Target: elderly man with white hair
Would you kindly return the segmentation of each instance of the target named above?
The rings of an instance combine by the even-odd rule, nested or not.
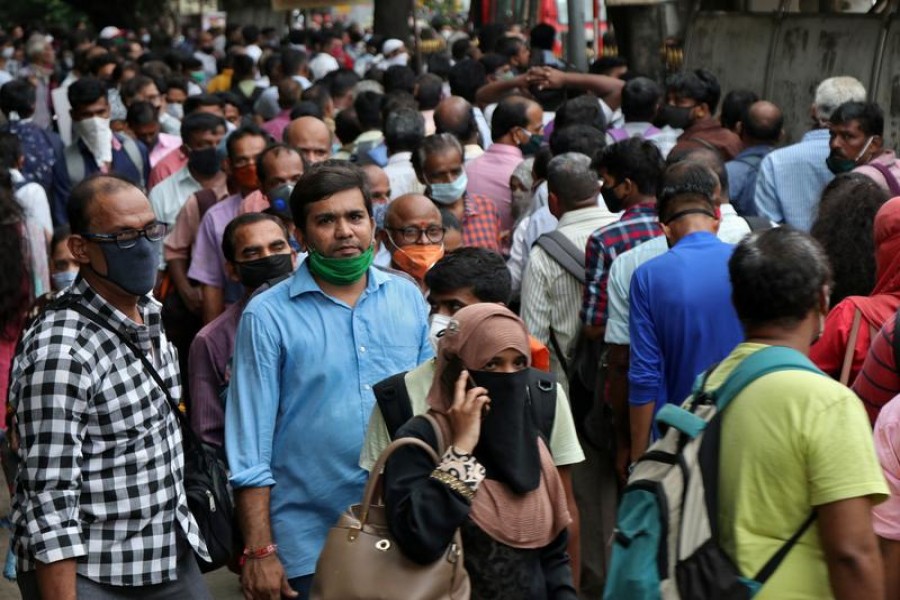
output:
[[[20,71],[20,76],[29,80],[36,86],[36,104],[32,122],[43,129],[49,129],[52,124],[52,115],[50,107],[50,79],[53,74],[55,65],[55,51],[52,44],[53,40],[52,36],[36,33],[27,40],[25,51],[28,66]]]

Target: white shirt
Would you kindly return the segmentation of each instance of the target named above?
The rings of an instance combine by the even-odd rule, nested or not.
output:
[[[177,216],[188,197],[202,189],[201,184],[190,174],[187,165],[160,182],[150,191],[149,197],[153,210],[158,221],[172,225],[175,223]]]
[[[426,187],[420,183],[417,178],[411,162],[412,152],[399,152],[389,156],[387,165],[383,169],[389,180],[391,193],[390,200],[393,200],[402,195],[412,193],[423,194]]]
[[[246,55],[250,56],[253,59],[254,63],[257,63],[262,54],[262,50],[257,44],[251,44],[246,46],[244,50]]]
[[[569,355],[580,329],[579,310],[582,302],[583,285],[554,260],[538,245],[532,249],[523,279],[521,299],[521,315],[531,334],[550,349],[551,369],[567,390],[567,381],[554,346],[550,341],[551,330],[564,355]],[[603,207],[590,207],[567,212],[561,218],[557,227],[578,249],[584,249],[588,238],[597,229],[616,221],[618,217]]]
[[[734,206],[729,203],[720,205],[721,218],[717,236],[723,241],[728,243],[735,244],[739,243],[743,238],[751,232],[750,226],[745,219],[738,215]]]
[[[40,184],[32,182],[24,184],[26,180],[18,169],[10,169],[10,175],[15,191],[15,198],[23,210],[25,218],[41,226],[50,237],[53,233],[53,226],[48,199],[45,190]],[[15,189],[18,185],[22,186]]]

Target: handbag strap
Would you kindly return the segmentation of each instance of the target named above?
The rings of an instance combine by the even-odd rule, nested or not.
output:
[[[848,340],[839,380],[841,384],[846,385],[848,384],[854,356],[856,343],[862,316],[861,312],[857,309],[854,314],[850,334]]]
[[[382,452],[371,470],[369,478],[365,487],[360,513],[360,528],[367,523],[369,510],[375,499],[385,464],[391,455],[398,449],[405,446],[415,446],[425,451],[436,465],[440,462],[440,458],[431,446],[418,438],[408,437],[403,437],[394,441],[389,445]]]

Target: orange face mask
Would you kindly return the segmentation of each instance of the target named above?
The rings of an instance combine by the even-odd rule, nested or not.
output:
[[[391,240],[396,249],[392,257],[393,263],[400,269],[413,277],[419,281],[423,281],[426,273],[435,263],[443,257],[444,253],[444,248],[442,244],[437,244],[425,245],[415,244],[403,247],[398,246]]]
[[[261,186],[257,175],[256,164],[250,164],[233,169],[232,174],[235,181],[240,188],[248,190],[251,189],[257,189]]]

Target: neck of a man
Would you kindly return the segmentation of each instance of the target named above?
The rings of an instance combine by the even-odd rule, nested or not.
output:
[[[138,308],[138,303],[139,297],[122,290],[121,288],[92,270],[92,268],[88,267],[81,270],[82,276],[95,292],[113,307],[122,313],[131,320],[139,324],[143,324],[143,319]]]
[[[325,280],[319,276],[314,274],[312,276],[323,292],[327,295],[346,303],[349,307],[354,307],[365,289],[368,281],[368,270],[360,279],[352,283],[345,285],[334,284]]]
[[[716,221],[704,215],[687,215],[680,219],[677,227],[672,228],[674,234],[672,237],[672,245],[674,246],[682,240],[692,234],[702,232],[710,233],[716,235],[716,229],[715,225]]]
[[[655,205],[656,201],[655,195],[635,194],[635,195],[627,199],[627,201],[622,203],[622,209],[627,210],[640,205]]]
[[[803,354],[808,356],[819,326],[819,313],[812,312],[802,321],[793,327],[787,328],[781,325],[762,325],[746,330],[746,342],[793,348]]]
[[[444,205],[441,207],[448,209],[461,223],[465,212],[465,194],[453,203],[448,205]]]

